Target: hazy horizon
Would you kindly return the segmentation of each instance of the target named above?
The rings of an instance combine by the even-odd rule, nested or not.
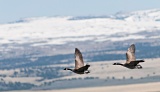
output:
[[[0,24],[6,23],[14,21],[25,18],[36,17],[40,17],[47,16],[45,17],[52,16],[79,16],[98,15],[108,15],[123,11],[124,12],[128,12],[140,10],[144,10],[151,9],[160,8],[159,4],[160,2],[159,0],[150,1],[140,0],[142,1],[136,0],[132,1],[126,0],[113,1],[103,0],[97,1],[99,0],[94,1],[90,0],[84,1],[86,0],[77,1],[71,0],[67,1],[63,0],[47,0],[43,1],[37,0],[26,0],[28,1],[15,0],[13,1],[7,0],[3,1],[0,1],[0,14],[1,12],[0,19]]]

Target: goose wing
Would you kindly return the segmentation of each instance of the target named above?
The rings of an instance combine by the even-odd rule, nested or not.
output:
[[[128,51],[126,53],[126,63],[130,63],[131,61],[135,61],[136,60],[135,55],[135,45],[133,43],[128,49]]]
[[[75,69],[78,69],[84,66],[83,57],[79,49],[77,48],[75,48]]]

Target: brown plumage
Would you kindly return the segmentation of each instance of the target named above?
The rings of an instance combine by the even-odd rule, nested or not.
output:
[[[126,53],[126,63],[128,64],[132,61],[136,61],[135,54],[135,45],[133,43],[128,49],[128,51]]]
[[[136,68],[141,69],[142,67],[143,66],[139,65],[140,62],[144,62],[144,60],[136,60],[135,53],[135,51],[136,49],[134,44],[132,44],[128,49],[126,53],[126,63],[125,64],[117,63],[112,64],[115,65],[121,65],[130,69],[135,69]]]
[[[82,55],[80,51],[76,48],[75,49],[75,69],[78,69],[84,66],[83,56]]]
[[[84,63],[82,54],[78,48],[75,48],[75,69],[66,68],[63,70],[69,70],[75,73],[80,74],[86,74],[91,73],[88,71],[88,67],[89,69],[90,65],[85,65],[84,67]]]

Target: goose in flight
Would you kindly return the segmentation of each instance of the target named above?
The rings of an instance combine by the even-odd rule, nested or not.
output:
[[[128,49],[128,51],[126,53],[126,63],[125,64],[117,63],[112,64],[115,65],[120,65],[126,67],[130,69],[142,69],[142,66],[138,63],[144,62],[144,60],[136,60],[135,53],[135,49],[136,49],[134,44],[132,44]]]
[[[66,68],[63,70],[69,70],[75,73],[80,74],[86,74],[90,73],[88,70],[88,68],[91,66],[89,65],[88,64],[84,66],[83,56],[82,55],[79,49],[77,48],[75,48],[75,69]]]

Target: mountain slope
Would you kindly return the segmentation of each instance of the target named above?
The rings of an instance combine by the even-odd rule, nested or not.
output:
[[[38,18],[24,19],[23,22],[10,24],[6,24],[0,25],[0,35],[1,39],[0,44],[7,43],[21,43],[19,44],[28,43],[33,43],[33,45],[37,45],[36,42],[37,42],[42,45],[47,44],[63,44],[69,42],[92,40],[93,41],[104,41],[108,40],[115,41],[133,39],[145,39],[147,35],[143,34],[137,34],[140,32],[152,32],[156,31],[160,29],[160,24],[158,20],[160,19],[160,11],[155,9],[156,10],[150,10],[133,12],[129,13],[118,14],[114,16],[116,18],[97,18],[82,20],[68,20],[73,17],[48,17]],[[158,34],[157,36],[153,35],[148,38],[159,38]],[[123,19],[122,18],[123,17],[125,18],[122,20],[117,19],[119,18]]]
[[[21,20],[8,24],[0,24],[0,55],[1,53],[0,59],[16,57],[33,57],[51,55],[55,55],[73,53],[73,48],[78,47],[82,49],[82,51],[86,51],[101,50],[110,49],[114,48],[115,43],[122,46],[126,44],[135,43],[139,42],[140,43],[152,43],[152,45],[156,46],[160,45],[159,41],[160,35],[160,22],[158,21],[160,18],[160,9],[154,9],[152,10],[138,11],[127,13],[118,13],[114,15],[106,16],[92,16],[84,17],[86,16],[76,17],[70,17],[72,16],[64,17],[50,17],[32,18],[28,18]]]

